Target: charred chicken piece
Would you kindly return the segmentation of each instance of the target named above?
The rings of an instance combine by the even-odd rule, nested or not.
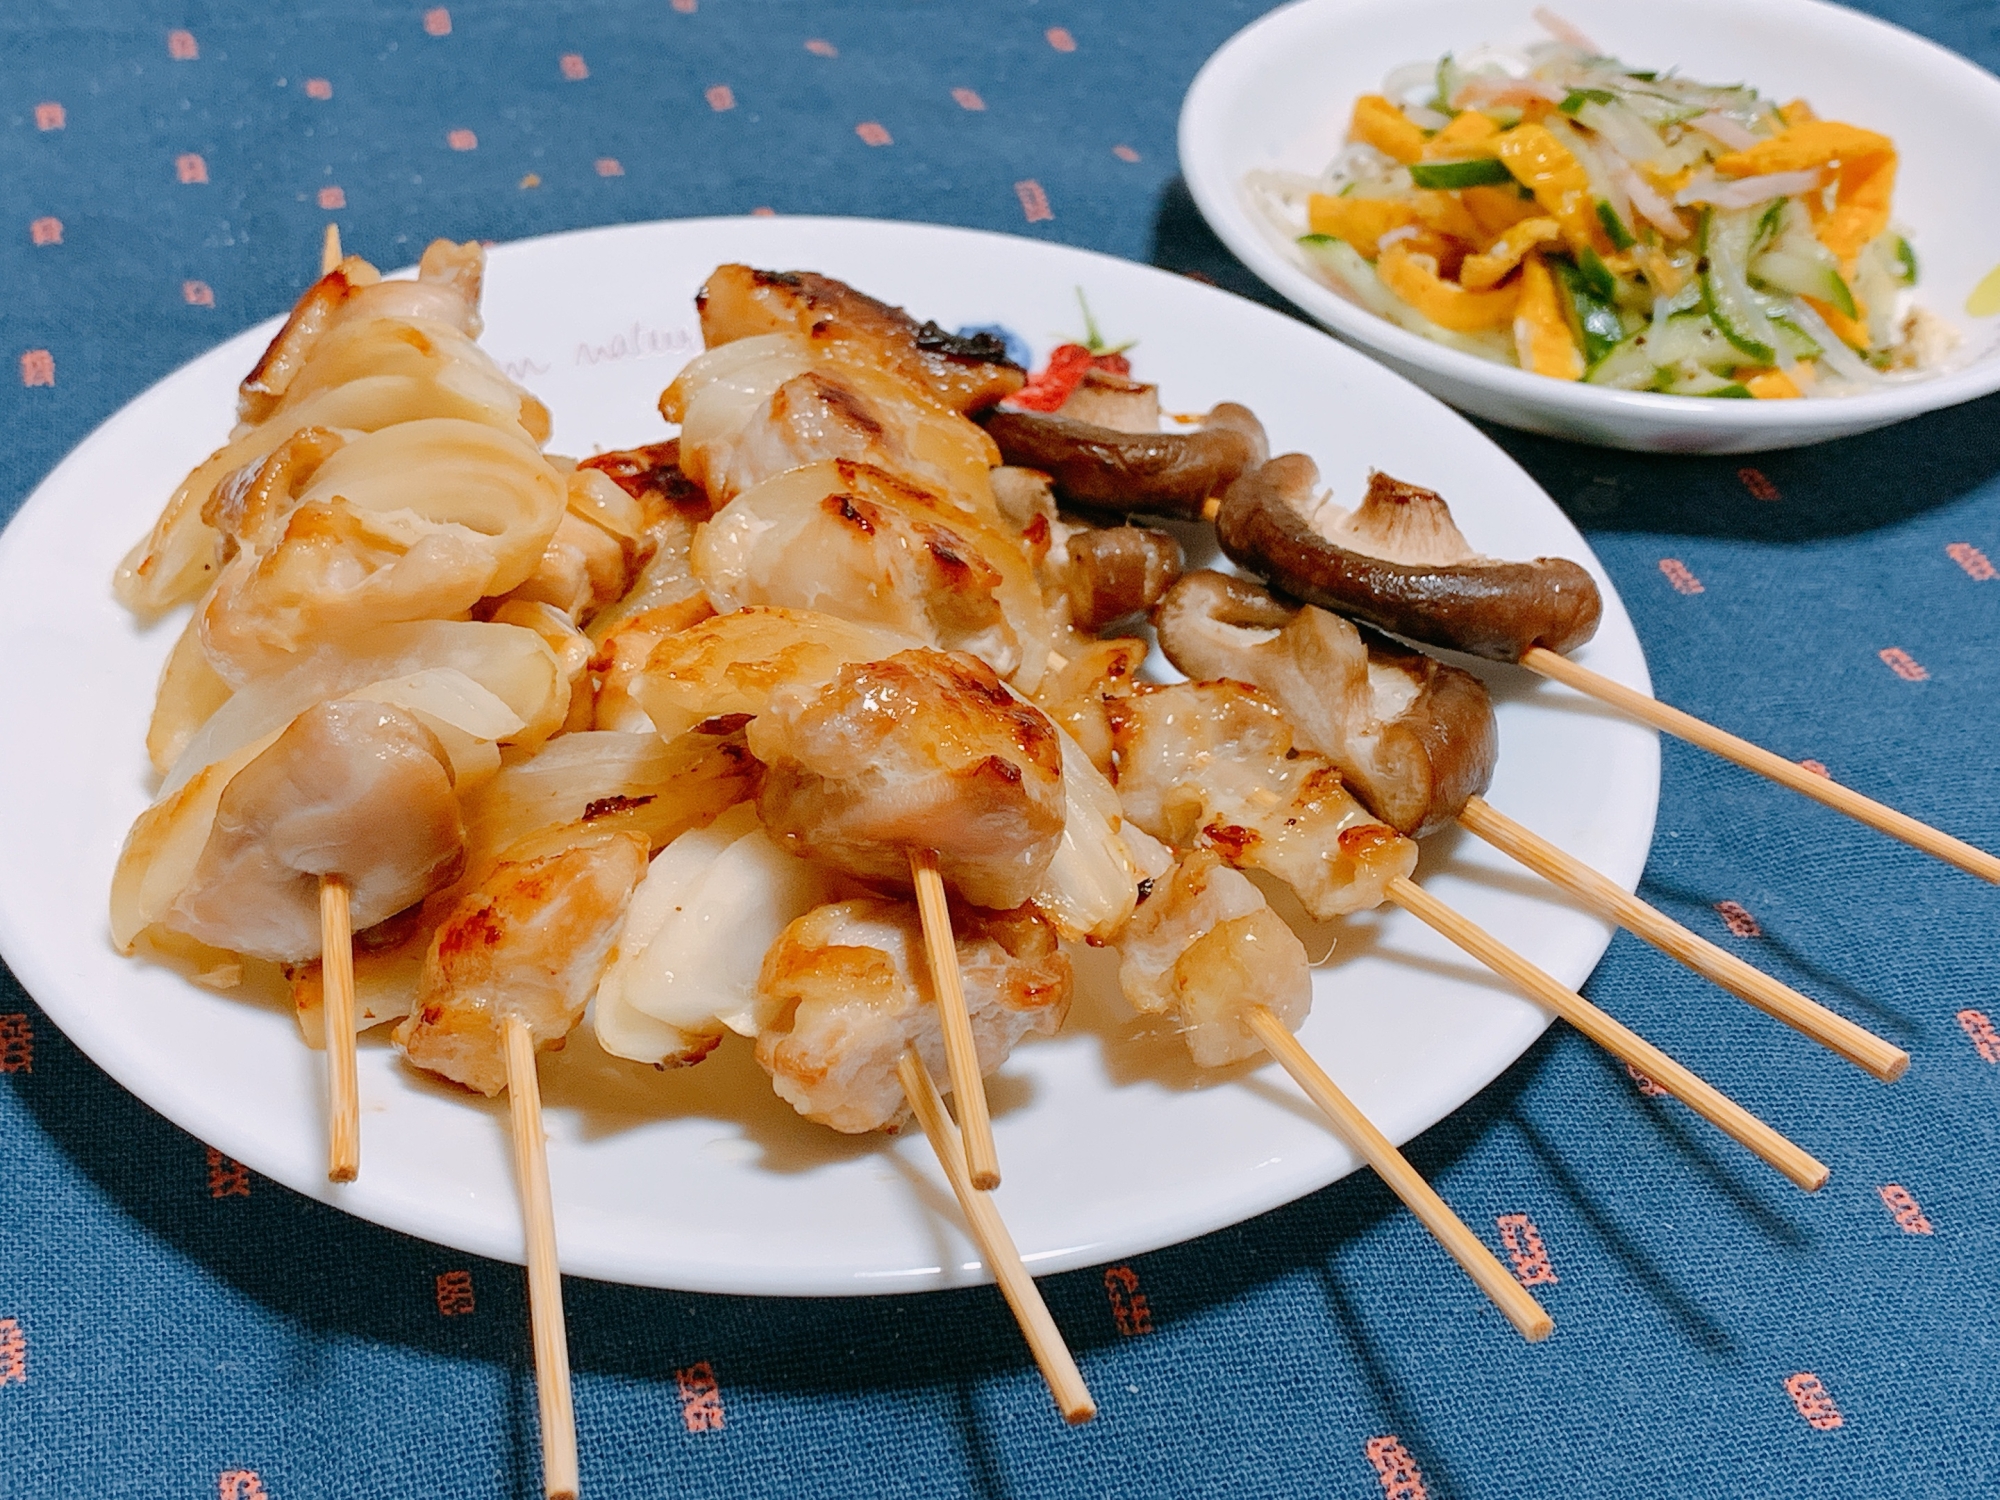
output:
[[[1263,1047],[1244,1019],[1252,1007],[1266,1006],[1288,1030],[1296,1031],[1310,1013],[1311,973],[1303,945],[1246,877],[1225,865],[1213,851],[1197,850],[1179,860],[1168,875],[1157,881],[1118,941],[1120,984],[1127,999],[1140,1013],[1174,1015],[1195,1064],[1216,1068],[1260,1055]]]
[[[1309,914],[1320,920],[1379,905],[1389,880],[1412,873],[1418,853],[1415,845],[1378,821],[1346,789],[1339,771],[1326,757],[1295,748],[1292,727],[1272,700],[1242,683],[1221,681],[1163,686],[1140,684],[1130,695],[1107,700],[1121,802],[1132,823],[1176,849],[1209,848],[1234,867],[1262,869],[1292,888]]]
[[[1051,628],[1028,561],[1012,538],[926,489],[866,464],[836,460],[793,469],[740,494],[696,533],[691,558],[694,573],[719,611],[760,604],[815,610],[895,631],[945,650],[965,650],[1030,692],[1046,668]]]
[[[796,333],[840,360],[890,369],[928,391],[935,400],[963,414],[981,410],[1020,389],[1026,373],[1008,359],[1001,341],[988,334],[960,335],[948,333],[933,322],[919,323],[900,308],[887,305],[835,279],[811,272],[763,272],[738,263],[717,267],[696,298],[705,343],[710,349],[748,337],[779,332]]]
[[[936,849],[945,883],[973,905],[1009,910],[1035,897],[1064,831],[1063,754],[1057,730],[1039,710],[1012,695],[986,665],[967,655],[917,649],[878,661],[848,664],[823,686],[779,690],[746,731],[750,749],[769,768],[759,799],[760,813],[778,845],[870,881],[909,888],[911,851]]]
[[[647,839],[638,833],[580,828],[562,850],[500,864],[462,899],[439,926],[425,962],[416,1008],[399,1025],[394,1037],[413,1064],[492,1097],[506,1088],[505,1022],[515,1016],[527,1023],[538,1050],[558,1049],[579,1020],[606,967],[633,891],[647,870]]]
[[[1153,615],[1162,649],[1174,666],[1193,679],[1226,678],[1255,685],[1280,707],[1297,731],[1300,743],[1331,758],[1361,802],[1374,814],[1408,837],[1419,837],[1452,822],[1470,797],[1485,793],[1497,760],[1497,726],[1488,692],[1477,678],[1313,606],[1296,606],[1247,579],[1204,570],[1189,575],[1171,590]]]
[[[790,923],[766,954],[759,980],[760,998],[772,1017],[757,1036],[756,1058],[771,1075],[775,1091],[807,1118],[849,1134],[896,1126],[908,1111],[896,1065],[906,1047],[914,1045],[940,1080],[946,1075],[939,1017],[915,905],[874,898],[823,905]],[[1026,1035],[1055,1033],[1067,1015],[1072,993],[1072,970],[1049,923],[1029,910],[988,912],[953,905],[952,928],[982,1076],[993,1073]]]
[[[317,957],[321,942],[319,886],[323,876],[339,876],[349,884],[353,927],[369,929],[453,881],[464,859],[464,832],[449,759],[437,736],[411,713],[380,703],[346,700],[320,704],[306,711],[227,783],[191,879],[161,918],[163,925],[214,946],[284,962]]]
[[[1130,432],[1075,419],[1063,413],[1050,414],[1000,407],[983,420],[1007,464],[1042,470],[1051,476],[1059,500],[1084,509],[1199,520],[1206,499],[1221,493],[1264,459],[1268,450],[1261,426],[1247,408],[1226,402],[1216,407],[1196,430],[1176,433]]]
[[[1237,480],[1224,496],[1215,524],[1223,551],[1236,563],[1261,574],[1289,595],[1416,641],[1497,660],[1516,661],[1532,646],[1564,654],[1589,640],[1599,624],[1603,601],[1586,570],[1559,557],[1509,563],[1478,556],[1458,531],[1442,496],[1375,472],[1362,504],[1352,514],[1316,508],[1313,493],[1319,475],[1311,458],[1292,453],[1272,460]]]

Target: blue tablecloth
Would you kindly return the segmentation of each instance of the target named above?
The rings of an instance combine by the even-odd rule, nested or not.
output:
[[[1671,741],[1647,898],[1912,1051],[1910,1075],[1885,1088],[1621,936],[1588,991],[1833,1165],[1832,1184],[1807,1198],[1562,1026],[1409,1154],[1554,1311],[1556,1337],[1524,1345],[1369,1174],[1227,1232],[1044,1287],[1104,1410],[1091,1427],[1063,1429],[994,1291],[822,1303],[566,1286],[588,1495],[1061,1496],[1944,1496],[2000,1493],[2000,1210],[1993,1167],[2000,1074],[1992,889]],[[279,7],[236,0],[19,0],[0,15],[0,516],[99,421],[186,359],[290,303],[332,218],[355,250],[392,265],[436,235],[501,239],[614,221],[769,209],[938,220],[1058,239],[1186,271],[1273,302],[1206,232],[1176,176],[1173,130],[1181,93],[1201,61],[1261,4],[1076,0],[808,5],[792,0],[358,0]],[[364,1225],[254,1177],[150,1113],[80,1055],[6,976],[0,1018],[0,1496],[528,1497],[539,1484],[522,1273]],[[2000,656],[2000,399],[1844,443],[1744,460],[1645,458],[1495,432],[1587,531],[1633,611],[1662,696],[1988,847],[2000,847]],[[2000,64],[2000,9],[1970,0],[1889,0],[1871,7],[1991,66]]]

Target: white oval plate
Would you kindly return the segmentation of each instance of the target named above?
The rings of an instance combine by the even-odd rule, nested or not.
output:
[[[1864,432],[2000,390],[2000,320],[1968,316],[1966,298],[2000,260],[1993,206],[2000,198],[2000,157],[1983,145],[2000,139],[2000,79],[1911,32],[1817,0],[1552,0],[1553,8],[1612,54],[1636,67],[1676,68],[1692,78],[1750,84],[1777,100],[1806,97],[1821,114],[1886,133],[1899,148],[1894,217],[1909,227],[1922,275],[1915,297],[1960,330],[1967,362],[1945,374],[1852,397],[1783,401],[1704,400],[1612,390],[1540,377],[1444,347],[1393,325],[1334,291],[1272,234],[1244,196],[1244,174],[1261,167],[1317,174],[1341,149],[1355,97],[1377,91],[1394,67],[1489,43],[1508,47],[1548,37],[1532,18],[1532,0],[1301,0],[1267,15],[1232,38],[1204,65],[1184,99],[1178,153],[1191,194],[1212,229],[1255,274],[1327,327],[1459,408],[1499,423],[1589,443],[1654,451],[1734,453],[1800,446]]]
[[[504,1108],[414,1073],[378,1032],[361,1048],[362,1174],[346,1188],[324,1181],[323,1057],[302,1047],[287,1008],[208,991],[112,951],[105,898],[117,849],[152,785],[142,745],[155,679],[180,620],[140,630],[109,595],[111,570],[177,481],[226,431],[236,385],[276,326],[274,319],[219,346],[127,405],[59,466],[0,538],[0,700],[16,705],[15,731],[0,739],[0,950],[51,1018],[117,1080],[197,1137],[293,1189],[387,1226],[493,1258],[522,1259]],[[1498,555],[1567,554],[1591,568],[1606,596],[1605,625],[1582,659],[1643,689],[1646,667],[1626,614],[1581,538],[1530,479],[1472,427],[1418,390],[1307,326],[1180,277],[1060,246],[952,229],[850,220],[727,219],[613,227],[500,246],[489,261],[486,345],[553,408],[557,449],[578,454],[666,437],[655,399],[699,341],[691,295],[718,262],[820,269],[952,326],[1004,323],[1042,355],[1080,327],[1075,288],[1178,410],[1245,400],[1263,415],[1278,446],[1312,452],[1339,496],[1355,498],[1371,464],[1445,492],[1475,544]],[[662,1074],[605,1057],[584,1028],[542,1066],[563,1269],[603,1280],[733,1293],[846,1294],[924,1290],[987,1280],[922,1136],[845,1138],[802,1120],[775,1097],[744,1044],[733,1039],[699,1068]],[[1006,1184],[997,1196],[1031,1268],[1048,1272],[1134,1254],[1238,1221],[1328,1184],[1356,1166],[1275,1067],[1201,1078],[1171,1035],[1138,1025],[1117,995],[1105,954],[1084,953],[1073,1020],[1061,1038],[1021,1048],[990,1087]],[[1533,1042],[1547,1019],[1401,914],[1349,922],[1332,965],[1320,972],[1306,1042],[1392,1138],[1408,1139],[1470,1098]],[[1652,734],[1503,673],[1500,714],[1507,749],[1491,800],[1631,887],[1649,847],[1659,778]],[[1608,931],[1471,841],[1426,849],[1426,883],[1574,985],[1605,949]]]

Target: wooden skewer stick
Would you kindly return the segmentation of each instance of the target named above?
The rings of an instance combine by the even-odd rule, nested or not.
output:
[[[998,1188],[1001,1179],[986,1097],[956,954],[945,889],[935,850],[912,850],[910,862],[929,965],[941,1021],[945,1054],[973,1187],[985,1192]]]
[[[1832,1011],[1684,927],[1579,860],[1474,796],[1468,801],[1457,819],[1463,827],[1580,899],[1673,958],[1884,1081],[1899,1079],[1910,1064],[1908,1053]]]
[[[336,223],[328,222],[323,241],[321,275],[326,275],[338,267],[343,259],[343,255],[339,231]]]
[[[1385,895],[1553,1011],[1614,1056],[1653,1080],[1806,1191],[1817,1191],[1827,1181],[1828,1169],[1806,1152],[1661,1051],[1407,878],[1399,875],[1387,884]]]
[[[2000,858],[1805,769],[1771,752],[1603,676],[1545,648],[1535,647],[1522,654],[1521,665],[1609,704],[1642,721],[1795,790],[1857,820],[1989,882],[2000,883]]]
[[[513,1143],[527,1253],[527,1268],[533,1349],[540,1417],[544,1486],[546,1500],[576,1500],[580,1480],[566,1333],[535,1051],[531,1030],[517,1015],[505,1020],[504,1038]]]
[[[1337,1135],[1366,1162],[1432,1234],[1527,1340],[1538,1343],[1553,1332],[1553,1319],[1453,1211],[1398,1150],[1349,1099],[1269,1009],[1259,1004],[1248,1011],[1248,1023],[1263,1045],[1329,1119]]]
[[[977,1244],[1017,1322],[1064,1420],[1075,1426],[1090,1421],[1096,1413],[1096,1405],[1071,1354],[989,1195],[974,1186],[958,1129],[954,1127],[928,1069],[915,1048],[906,1048],[898,1064],[898,1076],[913,1110],[949,1180]]]
[[[359,1146],[357,1053],[349,886],[342,876],[328,875],[321,878],[320,899],[322,934],[322,1023],[328,1063],[329,1101],[329,1181],[353,1182],[358,1174]]]

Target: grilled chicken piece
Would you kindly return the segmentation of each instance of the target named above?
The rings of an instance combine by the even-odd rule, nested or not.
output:
[[[1155,882],[1118,942],[1120,983],[1127,1000],[1141,1013],[1174,1015],[1195,1064],[1214,1068],[1257,1056],[1263,1048],[1244,1018],[1253,1006],[1266,1006],[1288,1030],[1296,1031],[1309,1014],[1312,997],[1310,969],[1304,947],[1246,877],[1223,864],[1213,851],[1196,850],[1177,862],[1169,876]]]
[[[892,630],[943,650],[966,650],[1029,692],[1045,672],[1051,636],[1048,617],[1026,557],[1011,537],[916,486],[868,465],[837,460],[792,470],[740,495],[697,532],[692,550],[692,568],[719,612],[756,604],[815,610]]]
[[[303,961],[321,952],[320,881],[338,875],[348,883],[353,927],[366,929],[417,903],[457,877],[464,855],[464,833],[449,760],[436,735],[410,713],[378,703],[345,700],[309,708],[226,784],[192,878],[160,919],[167,927],[217,947],[280,961]]]
[[[937,1078],[946,1077],[941,1029],[917,911],[912,904],[872,898],[821,906],[789,924],[763,960],[758,989],[772,1016],[757,1038],[756,1056],[771,1075],[775,1091],[805,1117],[848,1134],[894,1127],[908,1111],[895,1069],[906,1047],[914,1045]],[[1068,1013],[1073,984],[1071,967],[1050,924],[1030,911],[984,912],[953,906],[952,927],[982,1077],[996,1071],[1024,1035],[1056,1033]]]
[[[229,562],[200,612],[203,646],[218,674],[235,685],[294,664],[309,649],[388,622],[464,617],[482,597],[506,593],[533,574],[566,511],[564,480],[530,443],[487,426],[449,418],[405,422],[354,439],[320,463],[267,550],[242,550]]]
[[[1209,848],[1234,867],[1262,869],[1290,886],[1310,914],[1320,920],[1379,905],[1387,881],[1415,869],[1417,846],[1377,820],[1345,789],[1339,770],[1323,756],[1295,748],[1293,728],[1270,698],[1239,682],[1138,685],[1130,695],[1106,700],[1114,747],[1117,786],[1126,814],[1140,829],[1178,849]]]
[[[648,844],[643,834],[578,827],[562,849],[500,864],[460,901],[439,927],[425,961],[417,1007],[399,1025],[394,1037],[412,1063],[491,1097],[506,1088],[505,1021],[515,1015],[527,1023],[539,1051],[559,1048],[580,1019],[607,966],[631,896],[646,870]]]
[[[1011,694],[987,666],[968,655],[916,649],[873,662],[848,664],[822,686],[781,689],[746,731],[750,749],[769,769],[758,801],[763,818],[779,845],[865,879],[908,888],[912,850],[934,849],[946,884],[975,905],[1008,910],[1033,898],[1064,832],[1063,756],[1057,730],[1039,710]]]
[[[988,474],[1000,457],[986,432],[885,369],[833,364],[798,336],[770,335],[715,348],[690,363],[661,395],[662,415],[681,424],[681,468],[719,504],[794,467],[829,459],[864,462],[893,471],[948,498],[956,508],[990,519],[997,513]]]
[[[892,370],[952,410],[967,414],[987,407],[1018,390],[1025,383],[1025,372],[1006,358],[1004,346],[989,334],[953,335],[932,322],[918,323],[900,308],[884,304],[832,278],[810,272],[767,272],[736,263],[718,267],[696,297],[705,343],[710,349],[743,339],[778,332],[794,333],[835,359],[860,366]]]
[[[1253,684],[1270,696],[1297,729],[1301,743],[1332,758],[1368,809],[1405,835],[1419,837],[1453,821],[1470,797],[1485,792],[1497,759],[1497,725],[1485,686],[1469,673],[1410,650],[1314,606],[1296,606],[1246,579],[1201,570],[1180,581],[1153,614],[1163,651],[1179,670],[1198,680],[1225,678]]]

